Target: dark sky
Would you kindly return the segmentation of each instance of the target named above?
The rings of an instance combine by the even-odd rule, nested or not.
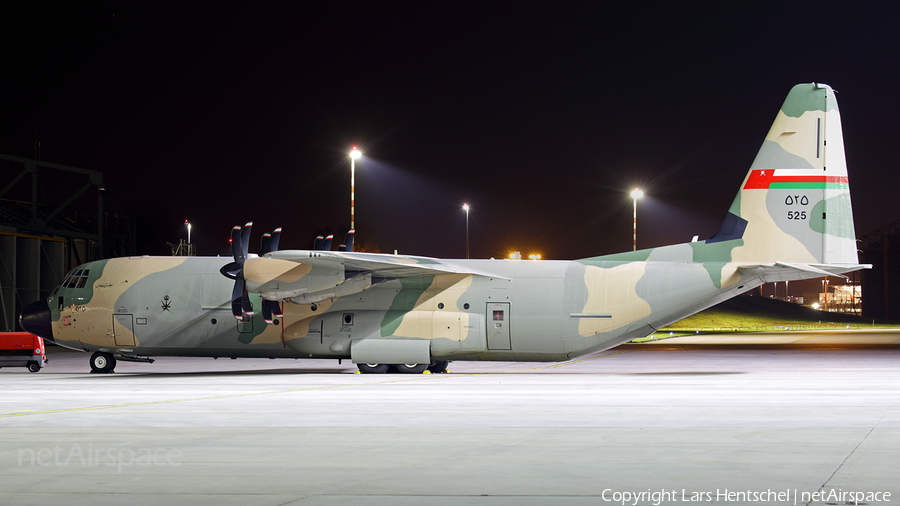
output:
[[[0,153],[34,158],[39,140],[41,160],[103,171],[109,195],[106,209],[148,213],[178,224],[189,218],[200,254],[226,254],[230,226],[254,220],[254,248],[262,231],[284,226],[282,248],[309,248],[317,231],[345,231],[349,224],[349,148],[356,143],[366,154],[357,164],[357,228],[385,251],[453,258],[465,256],[465,201],[471,205],[470,230],[472,257],[503,257],[512,249],[556,259],[573,259],[631,249],[631,187],[640,186],[648,193],[638,204],[638,248],[704,239],[715,233],[787,92],[796,83],[816,81],[832,85],[839,93],[858,235],[900,220],[896,155],[900,42],[896,35],[897,8],[844,3],[726,2],[704,6],[681,2],[607,7],[604,3],[442,2],[136,3],[44,4],[2,6],[0,34],[3,73]]]

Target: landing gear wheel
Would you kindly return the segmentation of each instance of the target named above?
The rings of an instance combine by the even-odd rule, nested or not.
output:
[[[116,365],[116,359],[112,354],[98,351],[91,356],[90,365],[93,373],[107,373],[112,372]]]
[[[27,363],[27,368],[30,372],[34,373],[38,372],[41,368],[41,365],[37,362],[33,361]]]
[[[395,364],[394,366],[398,373],[409,374],[421,374],[427,369],[429,364]]]
[[[387,372],[389,368],[389,364],[370,364],[358,363],[357,366],[361,373],[366,374],[382,374]]]
[[[439,361],[431,364],[428,368],[429,372],[436,374],[445,372],[449,365],[450,361]]]

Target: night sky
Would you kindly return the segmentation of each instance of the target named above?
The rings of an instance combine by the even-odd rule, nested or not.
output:
[[[709,238],[716,231],[791,85],[813,81],[831,84],[839,93],[858,236],[900,220],[897,161],[900,49],[897,7],[853,7],[852,3],[723,2],[702,6],[681,2],[610,7],[604,3],[436,2],[144,3],[42,4],[18,2],[0,8],[3,81],[1,153],[103,171],[108,192],[106,210],[157,218],[174,243],[185,234],[184,219],[193,222],[192,239],[201,255],[227,254],[230,227],[254,220],[254,250],[261,232],[283,226],[282,249],[309,249],[317,232],[343,233],[349,227],[350,147],[355,144],[366,153],[356,166],[358,236],[384,252],[464,258],[466,217],[460,206],[468,201],[472,258],[504,257],[513,249],[554,259],[572,259],[631,250],[631,189],[638,185],[648,193],[638,204],[638,248]],[[0,173],[0,187],[16,174]]]

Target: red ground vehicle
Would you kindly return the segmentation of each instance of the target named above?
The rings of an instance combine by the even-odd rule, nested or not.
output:
[[[46,363],[46,357],[44,343],[42,338],[26,332],[0,332],[0,367],[6,367],[23,366],[27,367],[30,372],[38,372]]]

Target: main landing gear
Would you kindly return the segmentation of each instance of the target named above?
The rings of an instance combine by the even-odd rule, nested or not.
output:
[[[450,362],[448,361],[439,361],[428,364],[369,364],[361,363],[357,364],[359,371],[364,374],[402,373],[403,374],[421,374],[427,371],[434,374],[447,372],[447,368]]]
[[[116,365],[116,358],[110,353],[97,351],[93,354],[90,359],[91,373],[113,373]]]

